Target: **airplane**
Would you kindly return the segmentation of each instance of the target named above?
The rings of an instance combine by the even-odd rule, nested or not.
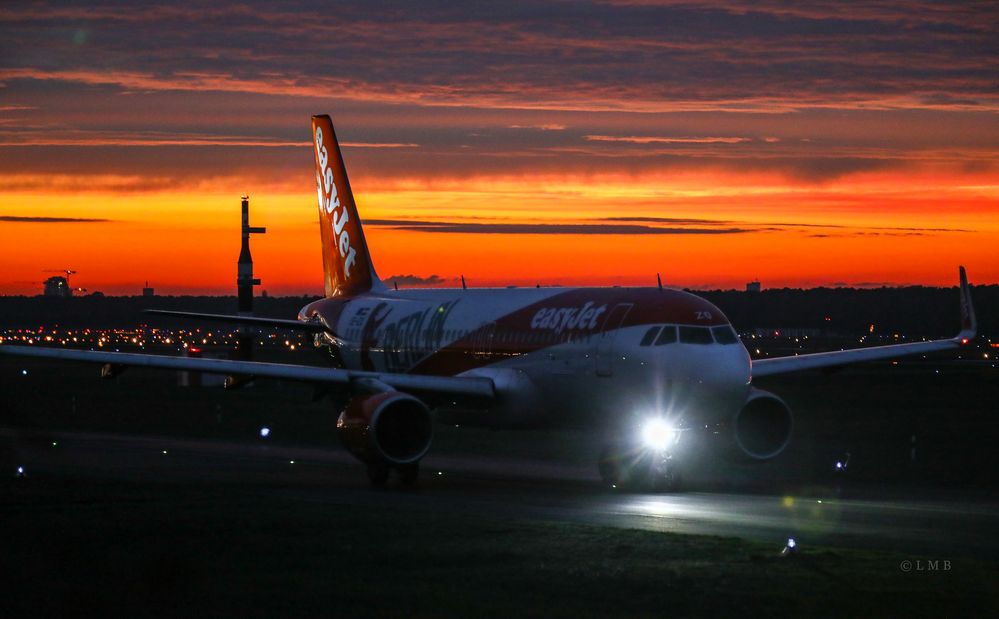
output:
[[[325,366],[1,345],[0,353],[99,363],[105,377],[131,366],[225,374],[241,385],[248,379],[276,378],[310,382],[341,395],[346,403],[338,413],[336,430],[346,448],[365,465],[372,485],[383,486],[393,471],[404,486],[417,481],[420,462],[432,445],[434,421],[501,428],[539,428],[575,422],[597,423],[606,442],[598,461],[601,480],[609,486],[670,491],[678,489],[685,443],[697,444],[694,435],[709,433],[722,452],[756,463],[771,460],[784,451],[792,437],[793,411],[779,396],[753,386],[753,378],[956,349],[976,336],[976,320],[964,267],[959,267],[961,330],[955,338],[753,360],[722,310],[690,292],[663,287],[619,288],[390,289],[377,277],[330,116],[312,116],[312,141],[315,160],[325,297],[304,306],[295,320],[151,310],[155,314],[309,332],[331,362]]]

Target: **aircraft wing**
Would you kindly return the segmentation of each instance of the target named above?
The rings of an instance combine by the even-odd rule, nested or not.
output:
[[[752,376],[759,377],[805,370],[833,367],[856,363],[897,358],[903,356],[955,349],[965,344],[977,334],[977,324],[968,286],[966,273],[963,266],[959,268],[961,305],[962,330],[956,337],[947,339],[837,351],[756,360],[752,361]]]
[[[27,346],[0,345],[0,354],[58,359],[108,364],[114,366],[196,371],[230,375],[242,375],[260,378],[275,378],[327,384],[346,390],[368,390],[370,386],[383,384],[401,391],[440,395],[491,399],[495,394],[493,381],[484,377],[464,377],[434,376],[349,370],[292,364],[182,357],[139,353],[125,353]]]

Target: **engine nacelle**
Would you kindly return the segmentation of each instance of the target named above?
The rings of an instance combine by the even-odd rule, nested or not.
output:
[[[470,370],[460,376],[486,377],[492,381],[497,396],[485,414],[478,415],[480,422],[470,421],[467,414],[463,423],[470,425],[477,423],[493,428],[520,429],[536,427],[544,424],[547,413],[542,395],[536,384],[526,372],[521,369],[487,367]]]
[[[772,393],[754,388],[743,406],[734,416],[731,426],[732,435],[738,455],[756,461],[764,461],[775,457],[783,451],[790,441],[793,424],[793,417],[790,407],[780,398]]]
[[[353,397],[340,415],[337,422],[337,431],[344,446],[354,455],[365,462],[383,462],[395,465],[411,464],[422,458],[429,449],[433,436],[432,418],[429,408],[420,400],[410,395],[395,391]]]

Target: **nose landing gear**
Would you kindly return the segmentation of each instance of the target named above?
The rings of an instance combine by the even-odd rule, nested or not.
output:
[[[671,453],[663,452],[662,453],[653,455],[653,464],[649,472],[649,482],[653,491],[669,493],[676,492],[680,489],[681,479],[676,460]]]
[[[676,492],[681,488],[681,478],[677,461],[670,449],[651,451],[640,446],[618,444],[604,446],[598,462],[598,468],[603,484],[609,488],[635,491]]]

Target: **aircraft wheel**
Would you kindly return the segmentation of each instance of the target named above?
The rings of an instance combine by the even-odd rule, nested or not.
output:
[[[384,487],[388,481],[389,473],[389,467],[382,463],[369,463],[368,465],[367,472],[369,480],[372,486],[377,487]]]
[[[651,482],[653,492],[670,493],[679,491],[681,484],[681,477],[676,465],[672,464],[663,470],[655,472],[652,477]]]
[[[412,486],[418,481],[419,473],[419,462],[415,462],[410,464],[399,466],[397,470],[398,472],[400,482],[405,486]]]

